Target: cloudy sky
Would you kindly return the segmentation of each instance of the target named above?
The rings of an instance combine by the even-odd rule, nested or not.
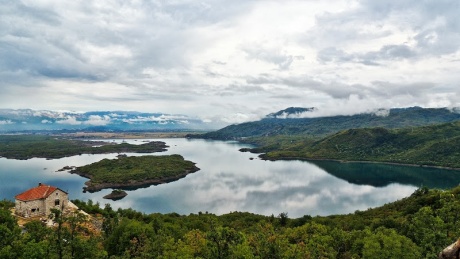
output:
[[[148,112],[159,112],[197,116],[208,121],[231,123],[257,119],[261,116],[291,106],[318,107],[318,115],[349,114],[381,108],[417,106],[430,107],[447,107],[460,106],[460,2],[456,0],[333,0],[327,1],[305,0],[300,1],[280,0],[210,0],[90,1],[82,0],[64,1],[32,0],[14,1],[0,0],[0,108],[23,108],[80,111],[103,110],[130,110]]]

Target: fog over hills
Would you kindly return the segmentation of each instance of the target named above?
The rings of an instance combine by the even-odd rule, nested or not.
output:
[[[460,118],[460,109],[430,108],[413,107],[409,108],[381,109],[359,114],[345,116],[341,115],[331,116],[321,116],[321,110],[314,107],[305,108],[299,107],[290,107],[279,111],[269,113],[260,120],[233,125],[212,122],[195,117],[186,115],[161,113],[152,113],[132,111],[91,111],[87,112],[17,109],[0,109],[0,132],[49,131],[75,131],[80,130],[101,132],[112,131],[184,131],[189,130],[210,131],[219,130],[217,132],[225,135],[216,138],[238,137],[259,135],[286,134],[297,134],[305,130],[334,128],[334,130],[345,128],[381,126],[398,127],[422,125],[456,120]],[[210,136],[216,133],[210,132]]]
[[[390,128],[399,128],[412,127],[450,122],[460,120],[460,113],[458,108],[430,108],[414,107],[404,108],[382,109],[351,115],[321,116],[317,116],[321,111],[315,108],[307,108],[291,107],[275,113],[270,113],[264,118],[258,121],[249,122],[227,126],[217,131],[190,137],[227,140],[228,139],[239,139],[249,137],[283,135],[294,135],[305,134],[313,136],[325,136],[345,129],[381,127]]]
[[[204,130],[215,129],[219,127],[205,122],[200,119],[184,115],[157,113],[147,113],[131,111],[98,111],[82,112],[60,111],[21,109],[0,109],[0,132],[34,131],[61,130],[78,130],[101,131],[164,131],[193,130]]]

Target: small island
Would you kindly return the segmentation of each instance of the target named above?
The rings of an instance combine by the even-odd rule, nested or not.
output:
[[[125,197],[128,194],[124,191],[119,189],[115,189],[109,194],[102,197],[105,199],[110,199],[114,201],[119,200]]]
[[[70,172],[91,179],[85,183],[84,191],[92,192],[96,192],[100,190],[109,188],[130,190],[175,181],[199,170],[193,162],[186,160],[180,155],[155,156],[134,156],[120,157],[117,159],[104,159],[98,162],[76,168]]]

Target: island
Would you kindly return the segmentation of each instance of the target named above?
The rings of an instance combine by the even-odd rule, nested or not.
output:
[[[131,144],[125,142],[121,143],[117,143],[105,141],[85,141],[66,138],[62,136],[25,135],[0,135],[0,157],[4,157],[10,159],[27,160],[35,157],[40,158],[55,159],[77,155],[86,154],[97,154],[120,153],[149,153],[166,151],[168,147],[165,142],[159,141],[151,141],[137,145]]]
[[[100,190],[109,188],[131,190],[175,181],[199,170],[192,161],[185,160],[181,155],[173,154],[175,155],[154,156],[150,155],[142,156],[135,156],[119,157],[116,159],[104,159],[98,162],[76,168],[69,172],[91,179],[85,183],[84,191],[92,192],[96,192]]]
[[[105,199],[110,199],[114,201],[119,200],[125,197],[128,194],[124,191],[119,189],[115,189],[109,194],[102,197]]]

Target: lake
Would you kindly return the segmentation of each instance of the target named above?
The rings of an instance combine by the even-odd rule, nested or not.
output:
[[[235,211],[244,211],[266,215],[278,215],[283,212],[287,212],[289,217],[296,218],[305,215],[321,215],[344,214],[379,206],[409,196],[418,188],[422,186],[433,188],[451,188],[460,184],[460,172],[456,171],[417,167],[364,163],[342,163],[327,161],[265,161],[258,159],[256,154],[238,152],[240,148],[249,146],[234,142],[179,139],[159,139],[169,145],[168,151],[153,155],[181,154],[186,160],[194,161],[201,170],[175,182],[128,191],[128,196],[121,200],[113,201],[101,198],[112,190],[104,190],[94,193],[83,193],[85,178],[66,172],[56,172],[64,166],[80,166],[98,161],[104,158],[114,159],[117,154],[83,155],[51,160],[42,159],[16,160],[0,158],[0,199],[14,200],[14,196],[36,185],[40,182],[55,186],[69,193],[70,199],[91,200],[102,205],[110,203],[113,208],[130,208],[147,213],[159,212],[164,213],[175,212],[181,214],[204,212],[223,214]],[[128,140],[129,143],[140,144],[146,140]],[[123,140],[109,140],[119,142]]]

